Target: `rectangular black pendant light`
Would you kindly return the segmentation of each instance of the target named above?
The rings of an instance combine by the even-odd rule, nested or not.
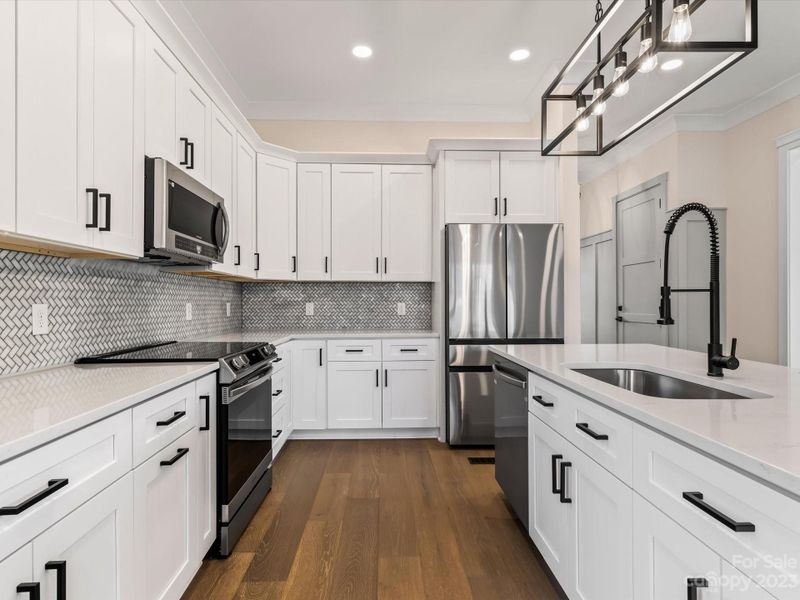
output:
[[[741,11],[743,38],[737,41],[697,41],[688,38],[692,34],[690,17],[704,5],[713,5],[715,0],[613,0],[606,10],[598,13],[599,20],[549,86],[542,97],[541,112],[541,146],[543,156],[598,156],[605,153],[740,60],[757,48],[757,0],[742,0],[737,8],[736,3],[717,4],[717,9]],[[658,57],[664,58],[679,53],[690,61],[692,55],[709,57],[718,52],[723,56],[698,77],[688,84],[680,84],[652,109],[640,118],[633,117],[618,131],[609,136],[604,135],[603,109],[626,111],[613,97],[618,76],[620,84],[638,82],[637,71],[651,71]],[[603,55],[600,50],[600,36],[623,4],[642,3],[643,10]],[[591,53],[594,43],[598,47],[596,65],[575,85],[565,81],[587,51]],[[595,120],[595,132],[591,137],[595,147],[581,148],[577,143],[563,144],[573,132],[588,130],[588,119]],[[631,40],[638,41],[640,34],[642,39],[651,39],[650,52],[635,55],[633,60],[628,61],[625,47]],[[607,65],[614,67],[617,74],[613,82],[606,86],[602,72]],[[665,1],[669,3],[670,12],[674,11],[673,20],[665,25],[663,14]],[[590,93],[593,87],[599,90],[593,95],[584,95],[587,89]],[[574,115],[565,125],[563,114]]]

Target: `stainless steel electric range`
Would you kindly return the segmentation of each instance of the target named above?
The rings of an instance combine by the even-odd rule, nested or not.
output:
[[[269,343],[219,342],[168,342],[136,347],[77,359],[76,364],[117,364],[175,362],[219,362],[218,381],[217,432],[217,482],[218,526],[215,553],[222,557],[227,557],[272,486],[272,398],[271,387],[272,365],[278,358],[273,345]]]

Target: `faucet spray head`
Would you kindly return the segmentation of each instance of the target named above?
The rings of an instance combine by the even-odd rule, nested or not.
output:
[[[673,325],[675,322],[671,315],[671,288],[668,286],[661,286],[661,301],[659,307],[659,314],[660,318],[657,320],[657,324],[662,325]]]

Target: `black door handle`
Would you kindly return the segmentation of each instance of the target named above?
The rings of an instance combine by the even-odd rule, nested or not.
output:
[[[188,142],[187,145],[189,149],[189,155],[190,157],[188,162],[187,169],[193,170],[194,168],[194,142]]]
[[[375,383],[376,387],[378,387],[380,386],[379,377],[379,369],[376,369],[375,372]]]
[[[494,199],[494,216],[498,216],[499,212],[498,205],[498,199],[496,196]]]
[[[730,529],[736,532],[755,532],[756,529],[754,524],[749,522],[737,522],[710,505],[703,500],[704,496],[702,492],[683,492],[682,497],[691,504],[710,516]]]
[[[322,367],[323,365],[323,349],[321,348],[319,348],[319,366]]]
[[[297,258],[296,256],[292,256],[292,273],[296,273],[297,271]]]
[[[503,202],[504,206],[503,211],[503,216],[507,216],[507,198],[503,198]]]
[[[551,456],[551,466],[552,488],[552,493],[557,495],[561,493],[558,486],[558,481],[557,474],[556,470],[558,461],[562,459],[564,455],[556,454]]]
[[[188,454],[189,450],[188,448],[179,448],[176,454],[172,459],[160,461],[160,466],[171,466],[174,464],[184,456]]]
[[[688,578],[687,581],[687,600],[698,600],[698,588],[708,588],[709,584],[707,579],[703,578]]]
[[[272,393],[273,398],[274,397],[276,397],[280,395],[283,391],[282,389],[279,389]]]
[[[283,430],[277,430],[276,433],[273,434],[273,439],[277,438],[281,435]]]
[[[380,262],[379,257],[376,257],[376,273],[380,274]]]
[[[181,137],[180,140],[184,145],[184,153],[183,160],[178,163],[182,166],[186,166],[189,164],[188,153],[188,148],[189,140],[185,137]]]
[[[532,399],[541,405],[549,408],[554,406],[554,403],[547,401],[545,401],[541,395],[534,395],[533,394]]]
[[[386,257],[384,257],[384,272],[385,274],[388,273],[388,258]]]
[[[324,271],[327,275],[328,271],[328,258],[329,257],[325,256],[324,261]]]
[[[594,431],[590,428],[588,423],[576,423],[576,428],[588,435],[595,440],[607,440],[609,439],[608,435],[604,434],[600,434]]]
[[[563,503],[572,503],[572,499],[566,496],[566,478],[567,474],[566,472],[567,468],[571,467],[573,463],[566,461],[560,463],[560,475],[561,485],[559,490],[560,502]]]
[[[202,395],[198,397],[202,400],[205,400],[205,426],[199,427],[199,431],[206,431],[210,430],[210,395]]]
[[[234,247],[236,251],[236,258],[234,264],[234,266],[240,266],[241,264],[241,246],[239,245],[235,245]]]
[[[384,372],[384,387],[388,388],[388,369],[385,369]]]
[[[67,588],[66,584],[67,570],[67,562],[62,560],[63,561],[50,561],[45,564],[45,570],[56,570],[56,600],[66,600],[67,596]]]
[[[61,479],[57,479],[49,480],[46,488],[24,500],[17,505],[13,506],[8,506],[0,508],[0,516],[11,516],[18,515],[22,513],[43,500],[68,484],[69,480],[65,478]]]
[[[16,589],[17,594],[23,594],[27,593],[29,596],[29,600],[41,600],[40,583],[36,582],[26,582],[18,585]]]
[[[186,415],[186,411],[175,411],[173,416],[165,420],[156,422],[156,426],[160,427],[163,426],[168,426],[174,423]]]
[[[86,228],[98,228],[98,189],[94,188],[87,188],[86,191],[87,193],[91,194],[92,200],[91,213],[91,218],[90,222],[86,224]]]
[[[99,228],[99,231],[111,231],[111,197],[112,197],[110,193],[101,193],[98,197],[105,199],[106,218],[106,222],[105,226]]]
[[[254,253],[255,262],[254,271],[259,271],[260,269],[260,253],[256,252],[257,253]]]

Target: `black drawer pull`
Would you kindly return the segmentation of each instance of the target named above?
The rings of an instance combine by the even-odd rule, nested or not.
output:
[[[283,391],[282,389],[279,389],[272,393],[273,398],[274,397],[276,397],[280,395]]]
[[[15,506],[4,507],[0,508],[0,516],[11,516],[18,515],[35,505],[65,486],[69,483],[68,479],[65,478],[49,480],[46,488]]]
[[[345,352],[348,353],[363,353],[364,351],[364,349],[345,349]]]
[[[571,467],[573,463],[566,461],[560,463],[560,472],[561,486],[559,490],[560,502],[563,503],[572,503],[572,499],[566,496],[566,478],[567,474],[566,472],[567,468]]]
[[[67,562],[62,560],[63,561],[50,561],[45,564],[45,570],[56,570],[56,600],[66,600],[67,596],[67,586],[66,582],[67,572]]]
[[[29,600],[41,600],[40,583],[36,582],[26,582],[18,585],[16,589],[17,594],[23,594],[27,593],[29,596]]]
[[[282,434],[283,430],[277,430],[276,433],[273,434],[273,439],[277,438]]]
[[[702,492],[683,492],[682,497],[691,504],[732,530],[736,532],[755,532],[756,529],[754,524],[749,522],[738,522],[732,519],[711,506],[703,500],[704,496]]]
[[[707,579],[703,578],[688,578],[687,581],[687,600],[698,600],[698,588],[708,588],[709,584]]]
[[[189,452],[189,448],[178,448],[176,455],[172,459],[160,461],[160,466],[171,466],[174,464]]]
[[[595,440],[608,440],[609,436],[605,434],[600,434],[594,431],[590,428],[588,423],[576,423],[576,428],[588,435]]]
[[[541,395],[534,395],[533,394],[532,399],[541,405],[549,408],[554,406],[554,403],[546,401],[545,401]]]
[[[199,431],[210,431],[210,395],[202,395],[198,397],[205,402],[205,425],[200,427],[199,426]]]
[[[552,493],[556,495],[560,494],[560,491],[558,485],[557,471],[556,470],[558,461],[562,459],[564,455],[558,454],[551,456],[551,465],[552,487]]]
[[[417,348],[401,348],[400,351],[402,353],[415,353],[419,351],[419,349]]]
[[[186,411],[175,411],[173,416],[165,420],[156,422],[156,426],[160,427],[163,426],[168,426],[174,423],[186,415]]]
[[[273,360],[273,363],[277,363],[282,361],[283,359],[282,357],[278,357]]]

